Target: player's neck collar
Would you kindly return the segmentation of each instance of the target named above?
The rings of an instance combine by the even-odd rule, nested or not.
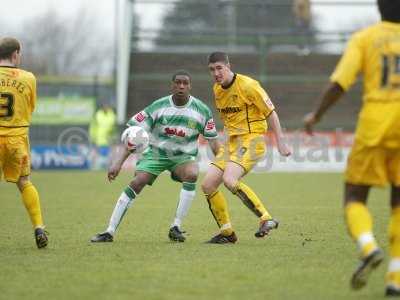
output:
[[[188,100],[184,105],[177,105],[175,104],[173,99],[173,95],[170,95],[169,99],[172,106],[176,107],[177,108],[184,108],[188,106],[189,106],[192,101],[192,97],[190,94]]]
[[[381,22],[384,26],[389,27],[393,27],[398,28],[396,27],[400,26],[400,22],[396,22],[387,20],[382,20]]]
[[[221,86],[223,89],[227,89],[231,87],[234,83],[237,76],[237,75],[238,74],[234,73],[232,80],[229,84],[225,86],[221,85]]]

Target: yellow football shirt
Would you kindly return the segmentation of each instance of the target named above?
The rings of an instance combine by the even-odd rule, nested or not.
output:
[[[355,139],[359,142],[365,145],[370,146],[382,145],[388,147],[400,147],[400,24],[383,21],[359,31],[354,34],[350,40],[346,49],[340,61],[331,77],[331,81],[340,84],[344,90],[348,90],[355,81],[360,73],[363,75],[363,105],[359,115]]]
[[[14,136],[27,134],[29,127],[32,113],[34,110],[36,102],[36,81],[35,76],[31,73],[17,68],[0,66],[0,136]]]
[[[267,130],[267,124],[266,119],[270,113],[274,110],[274,106],[266,92],[257,81],[247,76],[239,74],[235,74],[232,82],[229,86],[224,88],[219,84],[214,84],[213,88],[214,92],[216,106],[228,135],[232,136],[250,133],[265,133]]]

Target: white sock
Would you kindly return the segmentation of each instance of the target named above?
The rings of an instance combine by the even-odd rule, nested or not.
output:
[[[372,243],[376,244],[376,241],[372,232],[366,232],[362,234],[361,234],[358,239],[357,242],[359,249],[363,249],[365,245]]]
[[[395,258],[391,258],[391,259],[388,266],[388,272],[400,272],[400,258],[396,258],[398,257]]]
[[[195,190],[191,191],[186,190],[182,188],[180,193],[180,197],[174,221],[171,227],[176,226],[180,229],[183,220],[186,216],[187,215],[190,208],[192,202],[195,196]]]
[[[109,225],[106,231],[110,233],[112,235],[114,235],[116,230],[122,219],[127,210],[133,202],[133,200],[136,198],[130,199],[124,190],[120,196],[116,204],[110,219],[109,224]]]

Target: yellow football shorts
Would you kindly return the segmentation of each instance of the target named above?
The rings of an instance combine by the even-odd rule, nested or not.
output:
[[[251,133],[249,134],[233,136],[229,137],[228,141],[224,146],[219,152],[212,164],[216,166],[222,170],[224,170],[227,162],[231,161],[236,163],[243,167],[246,173],[250,171],[256,164],[259,161],[264,157],[266,150],[265,138],[263,134],[255,133]]]
[[[30,150],[28,136],[14,136],[10,137],[6,136],[0,136],[0,181],[4,175],[5,181],[13,182],[17,182],[20,176],[26,176],[30,174]]]
[[[388,182],[396,186],[400,186],[400,148],[388,148],[377,146],[372,147],[361,145],[356,142],[353,146],[348,159],[346,173],[345,172],[346,182],[353,184],[377,186],[385,186]]]

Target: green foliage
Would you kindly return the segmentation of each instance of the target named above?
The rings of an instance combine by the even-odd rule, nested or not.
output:
[[[33,179],[41,195],[43,209],[50,240],[49,248],[42,251],[36,250],[29,220],[14,185],[1,183],[0,220],[0,259],[2,263],[0,275],[0,299],[245,299],[382,299],[384,266],[373,274],[369,285],[359,293],[349,290],[349,277],[357,263],[356,249],[347,235],[343,222],[341,202],[342,192],[342,179],[340,174],[250,174],[245,181],[256,190],[273,215],[281,221],[280,228],[261,241],[253,237],[259,223],[253,214],[236,198],[226,193],[232,218],[239,240],[236,245],[211,245],[202,243],[218,231],[200,190],[183,228],[189,232],[186,243],[171,243],[166,236],[175,211],[180,185],[172,182],[168,176],[161,176],[151,188],[146,188],[128,212],[113,244],[88,244],[89,237],[105,228],[117,198],[133,174],[124,173],[111,185],[105,180],[105,172],[34,172]],[[375,220],[375,229],[381,246],[386,247],[385,227],[388,214],[387,191],[379,190],[372,193],[370,204]]]

